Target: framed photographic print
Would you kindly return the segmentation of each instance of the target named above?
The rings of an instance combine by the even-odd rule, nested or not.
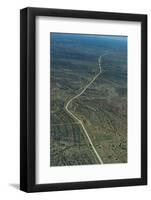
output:
[[[33,192],[59,190],[95,188],[128,186],[137,185],[147,185],[147,16],[142,14],[129,14],[70,10],[39,8],[26,8],[21,10],[20,15],[20,97],[20,120],[20,189],[27,192]]]

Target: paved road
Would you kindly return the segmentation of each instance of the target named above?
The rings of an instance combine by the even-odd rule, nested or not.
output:
[[[84,132],[89,142],[89,143],[91,146],[100,164],[103,164],[103,162],[101,158],[97,152],[97,151],[92,142],[91,138],[90,138],[88,133],[81,120],[77,117],[70,111],[68,107],[69,107],[70,103],[75,99],[82,95],[86,90],[97,78],[102,72],[101,61],[102,56],[101,55],[98,59],[99,71],[94,77],[84,88],[80,93],[70,99],[67,103],[65,107],[66,110],[72,118],[73,118],[81,125]]]

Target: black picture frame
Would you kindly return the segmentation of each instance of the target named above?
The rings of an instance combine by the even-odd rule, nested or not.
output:
[[[140,185],[147,185],[147,15],[139,14],[132,14],[104,12],[84,11],[56,9],[40,8],[35,8],[29,7],[21,10],[20,13],[20,190],[27,192],[38,192],[49,191],[81,189],[115,187],[127,186]],[[36,169],[35,156],[36,151],[35,148],[35,122],[35,103],[36,99],[35,90],[35,72],[36,68],[35,61],[35,20],[37,16],[45,16],[64,17],[77,18],[92,19],[115,20],[137,22],[141,22],[141,178],[124,179],[116,180],[102,180],[98,181],[78,182],[65,183],[39,184],[35,184],[35,173]]]

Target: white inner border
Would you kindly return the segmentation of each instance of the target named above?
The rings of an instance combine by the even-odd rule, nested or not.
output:
[[[70,18],[44,17],[37,17],[36,20],[36,101],[37,99],[36,106],[36,184],[66,182],[86,181],[103,180],[121,179],[134,178],[140,178],[141,174],[140,161],[141,163],[141,122],[140,97],[141,91],[140,87],[141,81],[141,27],[139,22],[126,22],[103,20],[92,20]],[[50,32],[77,33],[112,35],[124,35],[128,36],[128,163],[124,164],[111,164],[79,166],[54,167],[50,167]]]

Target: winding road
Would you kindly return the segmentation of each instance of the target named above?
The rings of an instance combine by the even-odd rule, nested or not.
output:
[[[90,138],[88,133],[85,127],[84,126],[82,121],[72,113],[73,112],[69,110],[69,106],[73,100],[81,96],[86,90],[97,78],[102,72],[101,61],[102,56],[99,56],[98,60],[99,70],[99,71],[94,77],[84,88],[80,93],[70,99],[67,103],[65,107],[66,110],[72,118],[73,118],[81,125],[84,132],[93,150],[93,151],[97,158],[100,164],[103,164],[103,162],[97,151],[92,142],[91,138]]]

